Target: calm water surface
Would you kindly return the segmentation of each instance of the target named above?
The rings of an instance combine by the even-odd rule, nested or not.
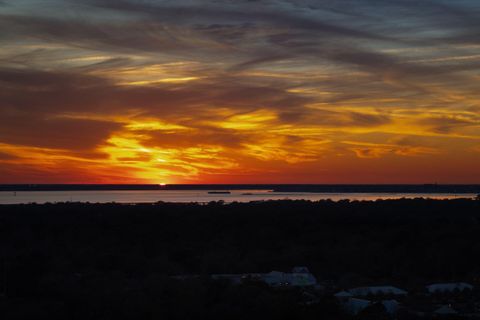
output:
[[[335,201],[344,199],[359,200],[393,199],[404,198],[414,198],[419,197],[437,199],[472,198],[476,196],[475,194],[440,194],[430,193],[426,194],[418,193],[334,193],[272,192],[269,190],[232,190],[230,194],[209,194],[207,190],[135,190],[133,191],[40,191],[0,192],[0,204],[5,204],[61,202],[80,202],[103,203],[113,202],[122,203],[151,203],[160,201],[169,202],[205,202],[222,200],[226,202],[234,202],[232,201],[244,202],[266,200],[280,200],[284,199],[297,200],[317,200],[330,199]]]

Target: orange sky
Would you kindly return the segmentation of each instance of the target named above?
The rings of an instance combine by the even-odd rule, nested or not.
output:
[[[474,1],[444,1],[416,4],[406,1],[365,1],[325,2],[302,0],[238,1],[121,1],[89,0],[81,3],[67,0],[23,1],[0,1],[0,28],[7,31],[0,37],[0,183],[480,183],[480,40],[471,32],[479,28],[480,3]]]

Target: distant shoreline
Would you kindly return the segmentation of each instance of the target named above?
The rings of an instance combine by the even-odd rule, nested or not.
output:
[[[0,191],[88,191],[109,191],[122,190],[126,191],[143,190],[270,190],[273,192],[300,192],[323,193],[446,193],[457,194],[480,193],[480,184],[172,184],[168,185],[150,184],[4,184],[0,186]]]

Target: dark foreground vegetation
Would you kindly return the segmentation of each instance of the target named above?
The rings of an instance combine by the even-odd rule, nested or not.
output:
[[[307,266],[320,282],[337,290],[357,286],[389,284],[412,290],[433,282],[464,281],[477,285],[480,277],[480,200],[409,200],[405,199],[370,202],[337,202],[277,201],[243,204],[211,203],[207,205],[162,203],[137,205],[68,203],[62,204],[0,206],[0,319],[17,319],[217,319],[350,319],[340,309],[336,301],[327,294],[313,303],[304,303],[304,294],[297,289],[274,289],[259,283],[246,283],[238,286],[208,279],[207,274],[286,271],[297,265]],[[171,277],[175,275],[200,275],[183,281]],[[384,316],[363,314],[356,318],[375,319]]]

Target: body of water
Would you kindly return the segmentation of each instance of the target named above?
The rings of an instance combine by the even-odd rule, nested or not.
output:
[[[192,202],[206,202],[222,200],[226,202],[245,202],[267,200],[309,200],[314,201],[328,199],[336,201],[344,199],[357,200],[367,200],[388,199],[411,198],[451,199],[458,198],[474,198],[476,194],[429,193],[319,193],[297,192],[273,192],[270,190],[231,190],[229,194],[213,194],[208,192],[216,190],[137,190],[127,191],[123,190],[119,191],[1,191],[0,194],[0,204],[12,204],[31,203],[80,202],[103,203],[115,202],[120,203],[152,203],[160,201],[169,202],[181,202],[185,203]]]

